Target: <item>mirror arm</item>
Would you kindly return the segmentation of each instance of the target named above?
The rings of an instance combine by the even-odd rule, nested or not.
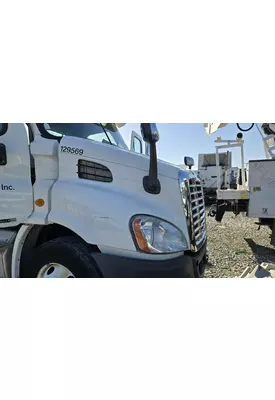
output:
[[[160,181],[159,183],[158,176],[157,160],[156,149],[156,143],[154,143],[156,142],[150,143],[150,160],[149,175],[144,177],[143,180],[143,186],[145,191],[151,194],[159,194],[161,190]]]

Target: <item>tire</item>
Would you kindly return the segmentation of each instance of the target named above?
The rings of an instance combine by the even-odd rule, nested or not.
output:
[[[198,262],[193,268],[194,278],[203,278],[204,276],[207,264],[208,257],[206,255],[205,258],[200,264]]]
[[[216,204],[212,204],[214,205],[211,205],[210,210],[209,208],[208,216],[212,217],[216,217],[215,216],[217,212],[217,208]]]
[[[88,245],[80,239],[75,237],[62,237],[50,241],[43,244],[33,251],[32,257],[25,261],[21,267],[20,273],[20,277],[25,278],[50,277],[64,277],[87,278],[94,278],[103,277],[97,265],[92,256],[92,253]],[[60,265],[61,270],[68,270],[71,276],[57,276],[52,273],[52,276],[49,276],[54,267],[45,267],[52,263],[57,266]],[[55,268],[57,272],[59,267]]]

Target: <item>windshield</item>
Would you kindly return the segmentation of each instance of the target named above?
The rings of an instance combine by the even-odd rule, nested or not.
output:
[[[55,137],[72,136],[87,139],[93,140],[101,143],[105,143],[117,146],[122,148],[127,149],[127,147],[118,129],[117,128],[116,124],[112,123],[99,124],[95,123],[44,123],[42,124],[37,124],[37,125],[43,137],[46,133],[46,137]]]

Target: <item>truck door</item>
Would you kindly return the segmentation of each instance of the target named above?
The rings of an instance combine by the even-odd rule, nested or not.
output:
[[[31,171],[30,144],[29,129],[27,125],[22,123],[11,123],[13,124],[0,123],[0,229],[6,227],[18,225],[22,223],[29,217],[33,210],[33,190],[31,178]]]

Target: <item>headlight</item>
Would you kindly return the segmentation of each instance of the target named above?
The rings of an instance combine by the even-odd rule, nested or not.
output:
[[[185,238],[182,232],[178,228],[171,224],[156,217],[143,215],[138,215],[133,217],[131,221],[131,226],[134,237],[136,242],[139,249],[147,253],[170,253],[184,251],[188,246]]]

